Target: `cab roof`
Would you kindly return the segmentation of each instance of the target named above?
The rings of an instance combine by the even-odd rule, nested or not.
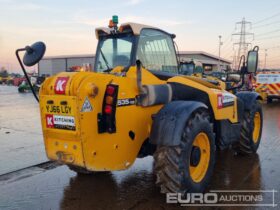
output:
[[[162,31],[161,29],[151,26],[137,23],[129,22],[128,23],[124,23],[120,25],[119,30],[120,32],[131,31],[135,35],[139,35],[142,29],[146,28],[153,29],[161,30]],[[99,40],[99,36],[102,35],[110,34],[111,29],[107,27],[98,27],[100,28],[96,28],[95,32],[97,40],[98,38]]]

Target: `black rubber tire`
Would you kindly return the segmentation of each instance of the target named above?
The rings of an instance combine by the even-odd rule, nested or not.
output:
[[[98,172],[90,171],[84,168],[78,166],[68,165],[67,165],[69,169],[75,172],[80,175],[80,174],[83,175],[89,175],[102,173],[103,172]]]
[[[156,151],[154,155],[154,169],[156,176],[156,183],[161,189],[161,193],[175,192],[184,194],[188,192],[203,192],[209,183],[212,175],[215,162],[215,153],[216,149],[215,142],[215,135],[213,131],[213,126],[210,122],[210,117],[207,110],[202,109],[192,114],[190,118],[187,122],[185,128],[182,133],[181,143],[177,146],[159,146]],[[192,149],[192,145],[195,138],[200,132],[204,132],[208,137],[210,145],[210,158],[207,171],[203,179],[198,183],[193,181],[189,173],[190,157]]]
[[[257,150],[259,146],[262,134],[263,120],[263,116],[262,107],[259,101],[256,100],[250,110],[245,110],[241,130],[241,135],[240,139],[236,148],[237,153],[242,154],[247,154],[256,153]],[[256,112],[260,113],[261,120],[260,131],[259,137],[257,143],[254,143],[253,139],[254,121],[254,117]]]
[[[273,99],[269,97],[267,99],[267,104],[269,104],[273,102]]]

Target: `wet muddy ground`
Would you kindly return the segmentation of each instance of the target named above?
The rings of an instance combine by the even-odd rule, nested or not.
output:
[[[6,86],[0,86],[0,174],[6,173],[36,164],[47,161],[44,150],[43,140],[40,121],[39,108],[37,103],[31,94],[19,94],[17,88],[18,87]]]
[[[155,178],[153,174],[153,157],[138,159],[132,167],[126,171],[92,175],[78,175],[70,170],[65,166],[61,166],[54,164],[38,164],[46,161],[41,133],[38,109],[36,103],[30,94],[20,95],[11,87],[0,87],[0,174],[0,209],[178,209],[187,208],[174,204],[166,204],[166,197],[159,193],[159,189],[155,185]],[[275,203],[279,205],[273,209],[279,209],[280,198],[279,194],[280,188],[280,102],[267,105],[263,105],[264,111],[264,126],[261,144],[257,154],[248,156],[235,156],[231,150],[217,152],[215,171],[208,190],[276,190],[275,197]],[[272,200],[271,192],[260,192],[268,202]],[[266,209],[269,207],[250,207],[250,209]],[[249,207],[237,207],[245,210]],[[235,206],[229,209],[236,209]]]

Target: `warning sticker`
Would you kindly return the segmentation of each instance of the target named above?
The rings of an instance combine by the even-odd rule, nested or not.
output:
[[[88,98],[89,97],[86,97],[82,107],[81,112],[90,112],[94,109],[93,108]]]
[[[227,93],[221,93],[223,94],[218,94],[218,101],[217,105],[218,103],[218,108],[224,108],[229,106],[233,106],[234,104],[235,96],[233,94]]]
[[[76,130],[75,123],[75,118],[72,116],[64,116],[48,114],[46,116],[46,124],[47,128],[53,128],[69,130]]]

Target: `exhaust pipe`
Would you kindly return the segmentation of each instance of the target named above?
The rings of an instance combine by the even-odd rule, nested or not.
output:
[[[140,94],[137,97],[137,105],[139,105],[145,107],[156,105],[169,103],[172,99],[172,88],[170,84],[154,85],[142,85],[142,65],[140,60],[136,60],[137,74],[137,86]]]
[[[137,86],[140,93],[140,95],[143,95],[141,96],[145,95],[145,93],[144,89],[142,85],[142,64],[140,60],[138,60],[136,61],[137,73]]]

